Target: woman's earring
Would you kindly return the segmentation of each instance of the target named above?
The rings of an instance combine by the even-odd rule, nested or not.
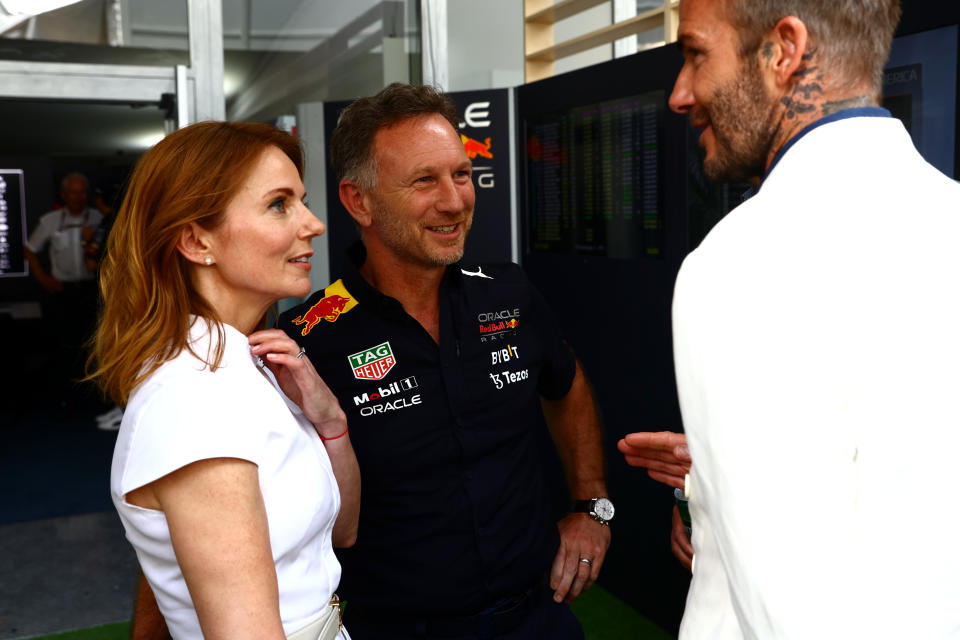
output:
[[[206,266],[209,266],[213,264],[213,260],[210,256],[206,256],[203,261]]]

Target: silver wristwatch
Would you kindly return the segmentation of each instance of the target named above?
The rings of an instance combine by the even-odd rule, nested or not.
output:
[[[577,500],[573,502],[573,512],[580,512],[587,513],[598,522],[607,526],[614,516],[615,510],[614,506],[610,499],[605,497],[596,497],[588,500]]]

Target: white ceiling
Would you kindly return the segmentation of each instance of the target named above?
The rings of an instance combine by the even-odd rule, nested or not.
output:
[[[43,15],[0,34],[0,60],[74,62],[168,66],[188,64],[186,0],[86,0]],[[139,153],[163,134],[163,112],[155,105],[87,104],[0,99],[0,155],[20,154],[105,156]],[[284,58],[296,51],[309,51],[360,14],[379,3],[374,0],[222,0],[225,58],[225,88],[229,93],[244,85],[270,59]],[[105,18],[107,9],[123,7],[122,30],[127,41],[123,47],[108,47],[110,24]]]

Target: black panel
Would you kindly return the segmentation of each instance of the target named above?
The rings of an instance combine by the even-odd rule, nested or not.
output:
[[[510,132],[509,119],[509,91],[505,89],[490,90],[447,93],[455,104],[462,123],[459,132],[473,164],[473,176],[476,199],[472,226],[465,247],[463,263],[470,270],[474,264],[484,262],[508,262],[513,259],[510,240],[511,196],[513,185],[509,159]]]
[[[664,246],[662,205],[663,151],[663,118],[666,106],[665,90],[658,90],[586,104],[524,119],[526,162],[526,251],[567,253],[629,259],[637,257],[662,258]]]
[[[951,1],[939,2],[908,0],[901,0],[902,16],[894,36],[901,36],[960,23],[960,3]]]
[[[525,232],[523,247],[531,247],[529,204],[531,198],[525,145],[530,127],[560,112],[657,91],[663,99],[659,197],[662,234],[658,256],[640,250],[630,259],[608,257],[594,252],[526,252],[523,257],[524,268],[552,306],[569,341],[580,358],[596,392],[606,426],[605,448],[609,466],[610,490],[617,507],[612,545],[600,579],[602,585],[668,630],[677,631],[690,575],[672,556],[669,545],[672,490],[649,479],[644,472],[627,466],[614,445],[625,433],[642,430],[681,430],[672,359],[670,312],[673,284],[680,264],[690,247],[690,229],[687,217],[687,168],[697,168],[698,161],[688,156],[688,126],[684,118],[670,112],[665,103],[682,62],[678,49],[670,45],[527,85],[518,89],[518,112],[521,201],[525,207],[522,225]]]
[[[945,2],[917,1],[901,0],[902,16],[894,37],[904,36],[947,26],[960,24],[960,3],[955,0],[949,0]],[[957,128],[955,130],[955,161],[953,177],[960,180],[960,110],[958,110]],[[960,104],[960,63],[957,67],[957,104]]]

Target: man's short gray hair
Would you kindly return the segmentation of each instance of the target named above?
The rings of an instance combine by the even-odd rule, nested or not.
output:
[[[89,190],[89,181],[85,175],[77,172],[73,172],[68,174],[61,180],[60,187],[61,191],[65,190],[68,184],[71,180],[78,179],[82,181],[85,187]]]
[[[342,111],[332,136],[330,150],[331,164],[338,181],[349,180],[365,191],[373,188],[376,184],[377,167],[374,149],[374,140],[378,131],[406,119],[436,114],[446,118],[455,131],[459,131],[459,120],[455,106],[448,97],[433,87],[393,83],[374,96],[358,99]]]
[[[881,91],[883,69],[888,59],[893,35],[900,17],[900,0],[727,0],[732,12],[732,22],[739,33],[743,54],[755,52],[761,45],[765,35],[784,17],[795,16],[804,22],[810,35],[809,51],[816,50],[819,64],[829,71],[837,84],[850,86],[868,81],[879,96]]]

